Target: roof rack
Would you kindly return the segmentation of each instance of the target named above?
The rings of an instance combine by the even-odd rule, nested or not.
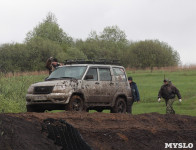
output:
[[[120,60],[108,60],[104,59],[92,60],[78,59],[74,59],[76,60],[66,60],[64,61],[64,65],[69,64],[101,64],[116,65],[120,65]]]

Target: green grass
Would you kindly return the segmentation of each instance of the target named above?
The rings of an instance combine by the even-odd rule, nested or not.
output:
[[[26,110],[26,104],[25,97],[28,87],[33,83],[40,81],[41,81],[46,77],[43,75],[23,76],[4,77],[3,75],[0,75],[0,112],[8,112],[12,113],[25,112]]]
[[[133,108],[133,114],[140,114],[144,113],[157,112],[165,115],[165,104],[163,98],[160,104],[157,102],[157,98],[158,92],[163,82],[164,75],[171,80],[174,85],[179,89],[182,96],[182,101],[181,105],[178,101],[178,99],[174,102],[173,106],[177,114],[196,116],[196,70],[176,71],[155,71],[151,72],[147,70],[147,71],[138,70],[133,72],[131,71],[127,71],[128,76],[132,76],[134,81],[136,82],[140,93],[141,101],[140,103],[134,103]],[[5,77],[0,74],[0,112],[13,112],[11,113],[26,112],[26,107],[25,96],[28,88],[31,84],[36,82],[43,81],[47,74],[45,75],[34,75],[26,76],[28,75],[9,77]],[[103,112],[109,112],[107,109]],[[95,111],[90,111],[93,112]]]
[[[177,114],[191,115],[196,116],[196,71],[187,70],[185,71],[173,71],[175,72],[167,71],[155,71],[151,73],[149,72],[151,71],[138,71],[133,72],[129,71],[127,72],[128,76],[132,76],[134,81],[136,82],[140,93],[141,101],[140,103],[134,103],[133,108],[133,114],[137,114],[155,112],[165,114],[166,110],[165,109],[165,103],[163,99],[161,103],[158,103],[157,100],[158,92],[160,88],[163,83],[164,76],[172,81],[173,84],[179,89],[182,96],[182,103],[180,104],[177,98],[173,105],[174,109],[175,110]]]

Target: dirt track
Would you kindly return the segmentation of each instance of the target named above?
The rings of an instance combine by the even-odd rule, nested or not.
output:
[[[154,150],[165,149],[165,143],[194,143],[194,149],[196,149],[196,117],[185,116],[177,115],[163,115],[155,113],[138,115],[122,114],[93,113],[86,113],[68,112],[63,113],[32,113],[10,114],[0,114],[0,150],[57,150],[63,148],[54,144],[54,141],[48,138],[48,134],[43,128],[45,119],[52,118],[57,120],[62,119],[71,125],[78,130],[81,135],[86,143],[94,150]]]

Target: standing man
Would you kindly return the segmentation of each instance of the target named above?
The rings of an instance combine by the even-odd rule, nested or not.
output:
[[[46,68],[47,68],[49,72],[49,76],[52,72],[53,71],[59,66],[60,66],[60,63],[57,62],[59,61],[55,58],[52,57],[48,58],[46,64]]]
[[[167,80],[169,79],[164,79],[164,85],[162,85],[158,94],[158,102],[162,101],[161,100],[161,96],[162,97],[165,99],[166,107],[166,114],[175,114],[175,112],[172,106],[172,105],[175,100],[175,96],[176,94],[179,100],[179,102],[183,101],[181,100],[181,96],[179,90],[173,85],[172,85],[171,81]]]
[[[47,59],[46,64],[46,68],[47,68],[49,72],[49,76],[52,72],[52,62],[53,58],[51,57]]]
[[[137,86],[135,82],[133,82],[133,78],[132,77],[128,77],[128,79],[131,89],[132,95],[132,99],[129,103],[128,101],[127,110],[128,113],[132,113],[132,106],[134,102],[139,102],[140,101],[140,97],[139,92]]]

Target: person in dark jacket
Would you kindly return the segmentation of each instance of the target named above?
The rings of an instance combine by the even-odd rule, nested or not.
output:
[[[169,79],[164,79],[164,85],[162,85],[159,91],[158,96],[158,102],[162,101],[161,100],[161,97],[165,99],[166,107],[166,114],[175,114],[175,112],[172,106],[172,105],[175,100],[175,96],[176,94],[179,100],[179,102],[183,101],[181,99],[181,95],[178,89],[173,85],[172,85],[171,81],[167,80]]]
[[[131,89],[132,95],[132,99],[129,103],[128,101],[127,111],[128,113],[132,113],[132,106],[134,102],[139,102],[140,101],[140,97],[139,92],[137,86],[135,82],[133,82],[133,78],[132,77],[128,77],[128,79]]]

